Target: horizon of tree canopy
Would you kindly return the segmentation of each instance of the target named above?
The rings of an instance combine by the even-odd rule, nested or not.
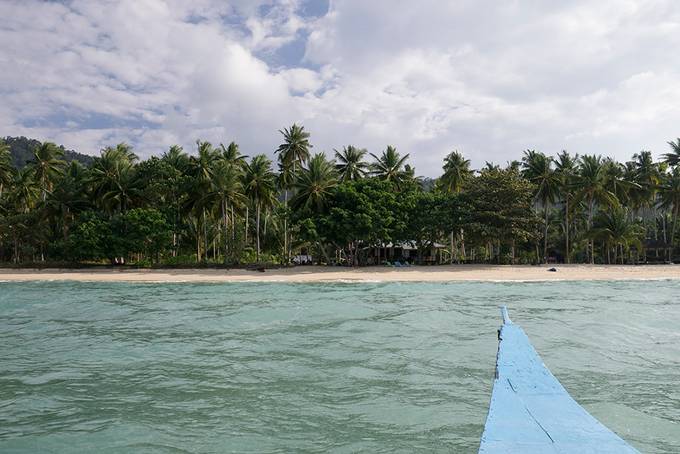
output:
[[[474,171],[465,156],[454,149],[443,161],[441,175],[434,180],[418,177],[407,152],[388,145],[376,155],[350,143],[330,155],[313,151],[312,135],[300,124],[280,129],[281,141],[272,160],[264,154],[244,155],[235,142],[217,145],[199,140],[191,154],[174,145],[161,156],[141,160],[125,142],[107,147],[84,166],[75,154],[49,142],[31,142],[31,157],[25,166],[17,167],[9,145],[0,141],[0,262],[15,265],[42,263],[100,264],[239,266],[253,263],[290,264],[296,256],[312,256],[317,263],[357,266],[390,262],[441,263],[638,263],[679,261],[680,167],[680,138],[668,142],[669,149],[657,163],[649,151],[640,151],[623,163],[595,154],[572,154],[564,150],[554,157],[535,150],[525,150],[521,159],[502,166],[492,163]]]

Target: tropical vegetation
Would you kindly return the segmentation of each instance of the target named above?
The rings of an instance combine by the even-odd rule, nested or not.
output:
[[[433,180],[416,176],[409,155],[390,145],[376,154],[352,145],[343,146],[332,155],[312,151],[311,135],[301,124],[281,129],[281,145],[273,151],[274,161],[264,154],[244,155],[236,143],[218,145],[198,140],[194,151],[172,146],[164,154],[141,161],[132,148],[124,143],[104,148],[96,157],[83,156],[53,144],[8,137],[0,142],[0,262],[17,266],[54,263],[87,264],[133,264],[139,266],[236,266],[257,263],[288,265],[310,255],[316,263],[355,266],[377,264],[398,257],[387,252],[399,249],[402,261],[425,263],[427,257],[436,257],[435,263],[637,263],[678,261],[680,236],[680,138],[672,142],[660,161],[654,161],[650,151],[640,151],[625,163],[594,154],[577,155],[563,151],[552,156],[536,150],[526,150],[521,159],[502,166],[491,163],[476,171],[460,151],[453,151],[444,158],[441,176]]]

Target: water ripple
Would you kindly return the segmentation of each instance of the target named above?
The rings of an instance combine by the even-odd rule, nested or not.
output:
[[[589,411],[645,453],[680,452],[680,305],[676,300],[678,285],[675,281],[615,282],[476,283],[266,284],[139,284],[56,282],[0,283],[0,451],[5,452],[240,452],[476,452],[490,396],[497,342],[498,304],[509,304],[513,319],[522,324],[546,362],[565,386]]]

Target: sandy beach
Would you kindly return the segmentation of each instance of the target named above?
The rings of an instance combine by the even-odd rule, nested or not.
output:
[[[0,281],[62,280],[67,281],[135,282],[334,282],[427,281],[435,282],[458,281],[541,281],[564,280],[627,280],[680,279],[680,265],[627,266],[607,265],[555,265],[556,272],[547,271],[553,265],[533,266],[454,265],[399,268],[368,267],[355,269],[311,266],[269,270],[262,272],[239,269],[225,270],[205,269],[148,270],[111,269],[0,269]]]

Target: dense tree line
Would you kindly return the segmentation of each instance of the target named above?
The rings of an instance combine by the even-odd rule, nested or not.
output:
[[[680,207],[680,139],[669,143],[671,150],[657,163],[649,151],[640,151],[624,164],[596,155],[572,155],[565,151],[553,156],[527,149],[522,158],[503,167],[490,163],[475,172],[461,153],[454,151],[444,159],[442,175],[433,182],[417,177],[408,157],[390,146],[377,155],[351,145],[334,151],[334,156],[313,152],[308,131],[296,124],[281,131],[282,143],[275,151],[275,163],[264,155],[244,156],[235,142],[224,146],[198,141],[193,155],[174,145],[161,156],[141,161],[125,143],[105,148],[88,165],[65,157],[65,150],[52,143],[32,142],[31,157],[26,166],[15,166],[8,144],[0,142],[0,261],[15,264],[43,262],[164,264],[168,265],[274,263],[285,264],[302,251],[323,263],[357,265],[376,263],[385,247],[408,244],[417,249],[416,262],[427,252],[437,248],[441,262],[538,263],[547,261],[593,263],[633,263],[674,260],[680,234],[677,224]]]

